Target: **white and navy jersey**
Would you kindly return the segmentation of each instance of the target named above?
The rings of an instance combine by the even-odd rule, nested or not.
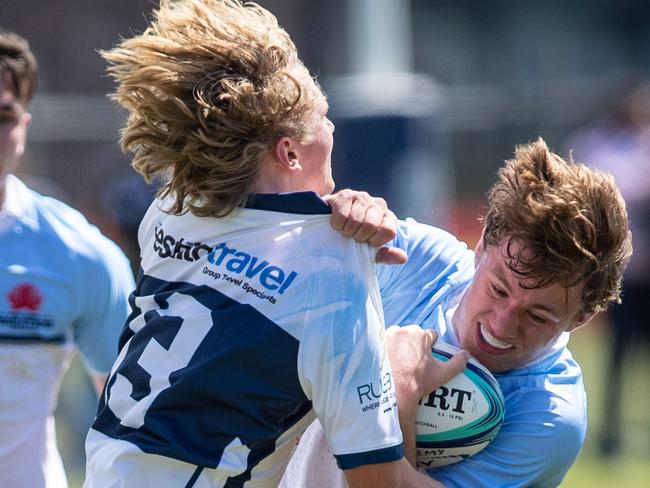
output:
[[[164,212],[170,201],[155,201],[145,216],[139,232],[143,268],[131,301],[133,311],[121,340],[119,357],[113,368],[93,426],[87,439],[87,486],[189,486],[258,487],[277,486],[297,438],[316,415],[321,419],[339,465],[344,469],[372,463],[393,461],[402,458],[402,439],[398,423],[395,394],[384,339],[384,325],[373,260],[374,250],[343,236],[329,227],[329,207],[313,192],[256,196],[250,208],[241,209],[224,218],[200,218],[188,213],[176,217]]]
[[[63,487],[67,484],[55,442],[53,413],[61,380],[76,346],[81,350],[88,365],[97,372],[108,372],[117,355],[118,338],[128,314],[128,297],[135,286],[128,261],[121,251],[78,212],[56,200],[42,196],[30,190],[16,177],[9,175],[6,180],[6,198],[0,217],[0,383],[0,482],[3,487]]]

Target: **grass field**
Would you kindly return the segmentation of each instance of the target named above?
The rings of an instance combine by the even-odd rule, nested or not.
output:
[[[635,488],[650,487],[650,349],[639,347],[626,362],[627,372],[623,387],[625,401],[623,406],[624,424],[624,436],[621,455],[614,459],[600,458],[597,447],[598,434],[607,417],[601,406],[604,392],[601,381],[606,373],[607,361],[606,347],[607,331],[603,320],[588,325],[573,334],[570,347],[574,355],[583,368],[589,403],[589,430],[583,452],[561,486],[565,488]],[[64,382],[57,418],[60,448],[70,477],[70,488],[80,488],[83,474],[83,437],[94,412],[92,393],[79,362],[75,361],[69,375]]]
[[[637,488],[650,486],[650,351],[647,344],[639,344],[625,362],[626,373],[622,388],[624,400],[622,409],[624,421],[622,449],[620,455],[613,459],[605,459],[598,454],[598,435],[607,418],[607,412],[603,412],[602,401],[605,393],[602,382],[607,372],[607,358],[606,343],[608,336],[604,321],[601,320],[575,332],[571,340],[570,349],[583,368],[589,408],[589,428],[585,445],[579,458],[561,486],[568,488]]]

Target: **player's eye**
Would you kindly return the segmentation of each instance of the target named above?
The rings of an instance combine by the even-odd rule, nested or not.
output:
[[[529,316],[533,322],[540,324],[542,324],[546,323],[546,318],[543,316],[530,312],[529,311]]]
[[[507,297],[507,293],[502,289],[493,283],[491,283],[490,286],[491,290],[496,297],[502,298]]]

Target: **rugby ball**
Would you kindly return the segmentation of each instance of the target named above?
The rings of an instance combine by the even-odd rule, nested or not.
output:
[[[456,463],[483,450],[497,434],[504,419],[505,408],[503,395],[496,380],[490,371],[471,357],[465,370],[443,386],[421,399],[416,421],[417,468],[433,468]],[[431,351],[437,360],[448,361],[459,349],[443,343],[436,343]]]

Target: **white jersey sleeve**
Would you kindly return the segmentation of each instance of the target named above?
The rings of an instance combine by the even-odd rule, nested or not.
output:
[[[345,469],[367,464],[389,461],[401,458],[401,437],[396,414],[396,400],[384,337],[384,324],[371,250],[367,247],[333,234],[332,245],[342,250],[342,254],[312,259],[314,268],[310,285],[313,289],[305,310],[310,326],[305,329],[299,353],[299,370],[306,393],[311,398],[317,415],[325,427],[327,437],[340,466]],[[330,233],[329,222],[324,222],[325,230],[326,235]]]

